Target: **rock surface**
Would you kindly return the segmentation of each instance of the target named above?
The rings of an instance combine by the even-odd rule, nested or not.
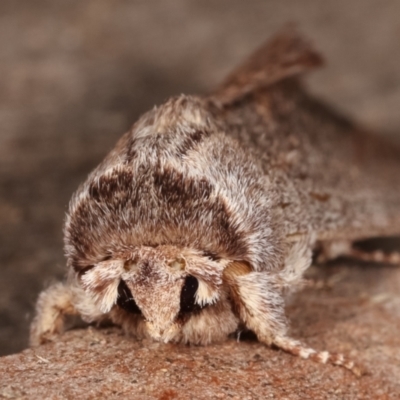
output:
[[[331,264],[323,270],[312,271],[322,286],[305,289],[293,297],[287,313],[292,322],[292,334],[318,349],[326,348],[332,351],[343,352],[357,362],[367,373],[360,378],[339,367],[319,364],[297,358],[267,347],[255,341],[230,339],[224,343],[201,347],[158,343],[148,340],[138,342],[123,335],[117,328],[72,330],[59,337],[58,341],[0,359],[0,398],[13,399],[112,399],[116,398],[169,400],[174,399],[331,399],[400,399],[400,280],[400,269],[349,264]]]

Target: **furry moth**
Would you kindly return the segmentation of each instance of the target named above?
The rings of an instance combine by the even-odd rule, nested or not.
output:
[[[289,337],[284,312],[284,294],[300,284],[304,272],[311,264],[313,251],[318,249],[326,259],[355,254],[351,244],[356,240],[377,236],[400,235],[400,150],[364,131],[314,98],[303,87],[300,76],[322,64],[322,58],[303,37],[289,29],[278,34],[228,77],[223,84],[208,96],[178,96],[144,114],[73,195],[64,227],[68,275],[66,281],[51,286],[40,294],[31,331],[31,345],[39,345],[62,331],[65,314],[78,314],[87,322],[111,321],[138,338],[148,336],[160,341],[205,344],[223,340],[230,334],[243,327],[254,332],[260,341],[304,358],[341,365],[356,371],[353,363],[342,356],[314,350]]]

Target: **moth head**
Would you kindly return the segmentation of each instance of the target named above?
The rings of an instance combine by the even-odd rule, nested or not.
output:
[[[181,328],[192,316],[201,313],[204,308],[217,302],[220,296],[222,284],[222,272],[224,268],[223,262],[211,258],[207,255],[188,249],[182,249],[172,246],[143,247],[144,246],[119,259],[103,261],[85,273],[81,278],[82,285],[93,297],[103,312],[109,312],[113,306],[117,306],[132,314],[142,314],[145,321],[148,333],[155,339],[167,342],[179,336]]]

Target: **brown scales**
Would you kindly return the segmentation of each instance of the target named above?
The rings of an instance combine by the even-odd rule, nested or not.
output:
[[[68,272],[68,279],[45,290],[39,297],[36,316],[31,329],[31,344],[36,345],[51,339],[63,329],[64,314],[79,314],[87,322],[110,320],[135,337],[149,336],[160,341],[205,344],[223,340],[242,326],[254,332],[260,341],[306,359],[343,366],[358,374],[360,370],[342,355],[316,351],[287,336],[287,325],[284,314],[284,295],[298,286],[305,271],[311,263],[313,250],[319,249],[321,260],[346,255],[382,262],[399,262],[399,255],[365,254],[351,247],[354,240],[370,237],[400,234],[400,150],[359,128],[307,93],[300,82],[301,75],[323,64],[322,59],[303,38],[290,28],[275,37],[228,77],[224,83],[207,97],[181,96],[172,99],[142,116],[72,197],[64,230]]]

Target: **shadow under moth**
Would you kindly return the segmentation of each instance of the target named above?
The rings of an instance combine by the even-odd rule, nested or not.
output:
[[[110,321],[138,338],[149,337],[159,341],[207,344],[223,340],[239,329],[252,330],[261,342],[306,359],[343,366],[358,373],[356,365],[342,355],[315,350],[288,336],[284,310],[284,296],[299,285],[316,249],[325,260],[345,255],[386,262],[399,262],[399,254],[383,255],[379,253],[361,254],[352,247],[355,240],[400,234],[400,149],[365,131],[335,112],[308,93],[300,82],[303,74],[321,65],[322,59],[309,43],[292,29],[286,29],[274,37],[237,69],[213,92],[206,96],[178,96],[144,114],[118,142],[102,163],[90,174],[71,199],[64,229],[68,274],[66,281],[52,285],[40,294],[31,331],[31,345],[37,345],[52,339],[62,331],[66,314],[78,314],[87,322]]]

